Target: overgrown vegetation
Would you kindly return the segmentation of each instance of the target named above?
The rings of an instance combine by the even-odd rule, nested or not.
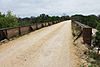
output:
[[[18,22],[16,16],[11,13],[11,11],[8,11],[7,14],[2,14],[0,11],[0,28],[15,27],[18,26]]]
[[[95,15],[90,15],[86,16],[82,15],[74,15],[70,17],[72,18],[70,19],[78,21],[86,25],[91,26],[91,27],[96,28],[98,23],[100,23],[100,17]]]
[[[91,50],[87,51],[85,55],[88,57],[84,59],[88,62],[86,64],[84,63],[79,67],[100,67],[100,56],[96,51],[94,48],[93,50]]]
[[[57,21],[61,21],[65,20],[70,19],[69,16],[61,16],[63,17],[55,16],[51,16],[43,14],[39,15],[41,16],[33,17],[29,17],[21,18],[17,17],[10,11],[8,11],[7,14],[2,14],[0,11],[0,29],[3,28],[15,27],[20,26],[26,26],[31,25],[35,23],[43,23]]]

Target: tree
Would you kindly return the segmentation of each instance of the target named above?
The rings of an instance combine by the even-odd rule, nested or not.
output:
[[[14,27],[18,26],[17,16],[16,18],[15,14],[14,16],[11,11],[8,11],[6,17],[5,17],[8,24],[8,27]]]
[[[0,11],[0,28],[6,28],[13,27],[22,26],[26,26],[31,25],[35,23],[44,23],[49,22],[60,21],[69,19],[69,16],[61,16],[63,17],[55,16],[51,16],[44,14],[40,14],[40,16],[35,17],[31,17],[19,18],[14,15],[11,11],[8,11],[7,14],[2,14]]]
[[[14,15],[13,15],[11,11],[8,11],[7,14],[2,14],[0,11],[0,28],[3,28],[14,27],[18,26],[17,17]]]

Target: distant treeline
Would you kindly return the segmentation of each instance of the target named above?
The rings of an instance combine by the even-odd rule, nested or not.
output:
[[[60,16],[62,17],[56,16],[51,16],[44,14],[40,14],[40,16],[34,17],[33,16],[31,17],[19,18],[21,17],[16,17],[16,15],[15,15],[10,11],[8,11],[7,14],[2,14],[0,11],[0,29],[4,28],[15,27],[22,26],[26,26],[31,25],[35,23],[44,23],[48,22],[59,21],[68,20],[71,18],[68,16]]]
[[[83,15],[74,15],[70,17],[72,18],[71,19],[75,20],[87,25],[92,27],[94,28],[98,27],[97,26],[100,22],[100,16],[92,15],[85,16]]]

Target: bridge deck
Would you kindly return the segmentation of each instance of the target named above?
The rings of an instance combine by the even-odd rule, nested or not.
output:
[[[26,35],[16,39],[16,40],[11,41],[0,46],[0,67],[75,67],[76,61],[75,63],[73,58],[74,58],[72,54],[74,54],[70,51],[73,49],[72,44],[72,38],[71,25],[71,21],[67,21],[53,25],[49,27],[44,28],[39,30]]]

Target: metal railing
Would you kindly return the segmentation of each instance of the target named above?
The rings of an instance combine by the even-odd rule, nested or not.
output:
[[[89,45],[91,45],[92,35],[92,28],[79,22],[75,21],[72,20],[72,33],[74,37],[75,37],[74,42],[79,38],[82,37],[83,42]]]
[[[53,22],[40,23],[36,23],[32,25],[27,26],[23,26],[11,28],[8,28],[0,29],[0,41],[5,39],[9,39],[13,37],[20,36],[21,36],[28,33],[42,28],[45,27],[55,24],[60,22],[62,21],[55,21]]]

